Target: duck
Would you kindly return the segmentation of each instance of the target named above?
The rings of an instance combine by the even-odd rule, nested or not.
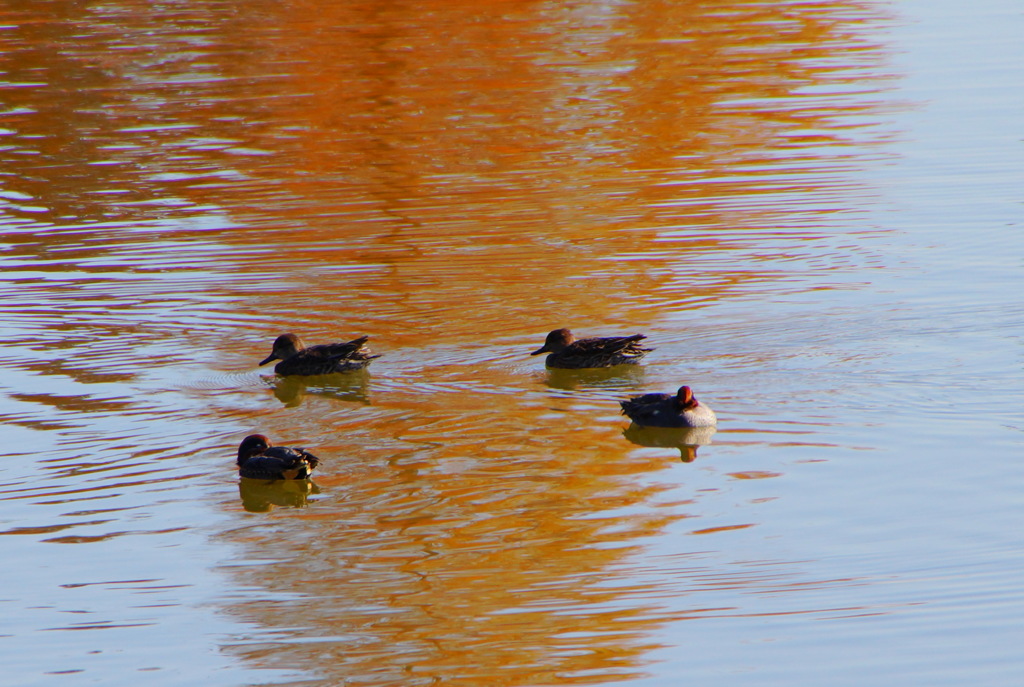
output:
[[[372,355],[364,347],[369,337],[363,336],[348,342],[317,345],[306,347],[300,337],[292,333],[279,335],[274,342],[271,354],[258,364],[262,366],[274,360],[281,360],[274,368],[276,373],[283,376],[292,375],[321,375],[362,369],[380,355]]]
[[[714,427],[717,423],[716,415],[710,407],[697,401],[690,387],[685,385],[680,387],[676,395],[664,393],[650,393],[620,401],[623,415],[628,416],[636,425],[654,427]]]
[[[551,331],[547,336],[543,346],[530,355],[537,355],[548,352],[545,362],[548,368],[576,369],[610,367],[625,364],[636,364],[655,348],[642,348],[639,342],[647,337],[643,334],[621,337],[592,338],[576,339],[570,329],[563,328]]]
[[[301,448],[274,446],[266,436],[261,434],[254,434],[246,437],[239,446],[237,461],[240,477],[264,480],[307,480],[319,463],[319,458]]]

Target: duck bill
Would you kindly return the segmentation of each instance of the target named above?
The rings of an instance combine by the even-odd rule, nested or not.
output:
[[[261,362],[260,361],[259,366],[262,366],[278,358],[275,354],[272,354],[269,356]]]
[[[546,345],[535,351],[530,354],[531,356],[535,356],[541,354],[548,351],[549,350],[546,346]]]

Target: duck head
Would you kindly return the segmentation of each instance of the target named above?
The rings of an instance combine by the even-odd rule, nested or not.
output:
[[[284,360],[294,355],[305,348],[301,339],[296,335],[292,333],[288,333],[278,336],[274,342],[271,355],[258,364],[264,365],[274,360]]]
[[[265,436],[260,434],[256,434],[245,437],[239,446],[237,462],[239,466],[243,465],[249,458],[259,455],[269,449],[272,445],[271,441]]]
[[[690,410],[700,405],[694,396],[690,387],[684,385],[679,388],[676,399],[677,404],[681,410]]]
[[[576,339],[570,330],[566,328],[562,328],[550,332],[547,336],[544,345],[539,349],[530,354],[537,355],[547,352],[556,353],[560,352],[573,343]]]

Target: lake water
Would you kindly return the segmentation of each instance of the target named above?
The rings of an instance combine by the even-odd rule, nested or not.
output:
[[[0,462],[0,684],[9,685],[668,685],[1015,685],[1024,678],[1024,74],[1024,17],[1017,2],[494,2],[12,2],[0,8],[0,427],[7,454]],[[638,369],[556,375],[531,355],[549,330],[566,325],[582,336],[646,333],[654,351]],[[368,334],[379,357],[365,373],[287,381],[256,365],[285,330],[318,344]],[[718,432],[681,443],[677,436],[629,430],[617,400],[687,384],[719,414]],[[257,431],[322,457],[314,488],[239,484],[233,458],[240,439]]]

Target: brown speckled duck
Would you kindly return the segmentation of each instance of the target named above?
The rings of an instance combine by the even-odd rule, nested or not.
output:
[[[319,375],[350,371],[363,368],[380,355],[372,355],[364,347],[369,337],[363,336],[348,342],[317,345],[306,347],[298,336],[291,333],[279,335],[273,345],[272,354],[258,364],[264,365],[274,360],[282,360],[274,368],[276,373],[282,375]]]
[[[664,393],[650,393],[628,399],[620,402],[622,413],[627,416],[637,425],[655,427],[711,427],[717,425],[717,418],[711,408],[698,402],[689,386],[681,386],[676,395]]]
[[[274,446],[265,435],[255,434],[246,437],[239,446],[237,461],[240,476],[249,478],[265,480],[278,480],[282,479],[295,480],[308,479],[319,463],[319,459],[304,449]]]
[[[555,330],[549,333],[543,346],[530,355],[537,355],[547,352],[546,365],[551,368],[576,369],[609,367],[625,364],[636,364],[654,349],[642,347],[639,342],[647,337],[643,333],[625,337],[587,338],[577,340],[569,329],[564,328]]]

